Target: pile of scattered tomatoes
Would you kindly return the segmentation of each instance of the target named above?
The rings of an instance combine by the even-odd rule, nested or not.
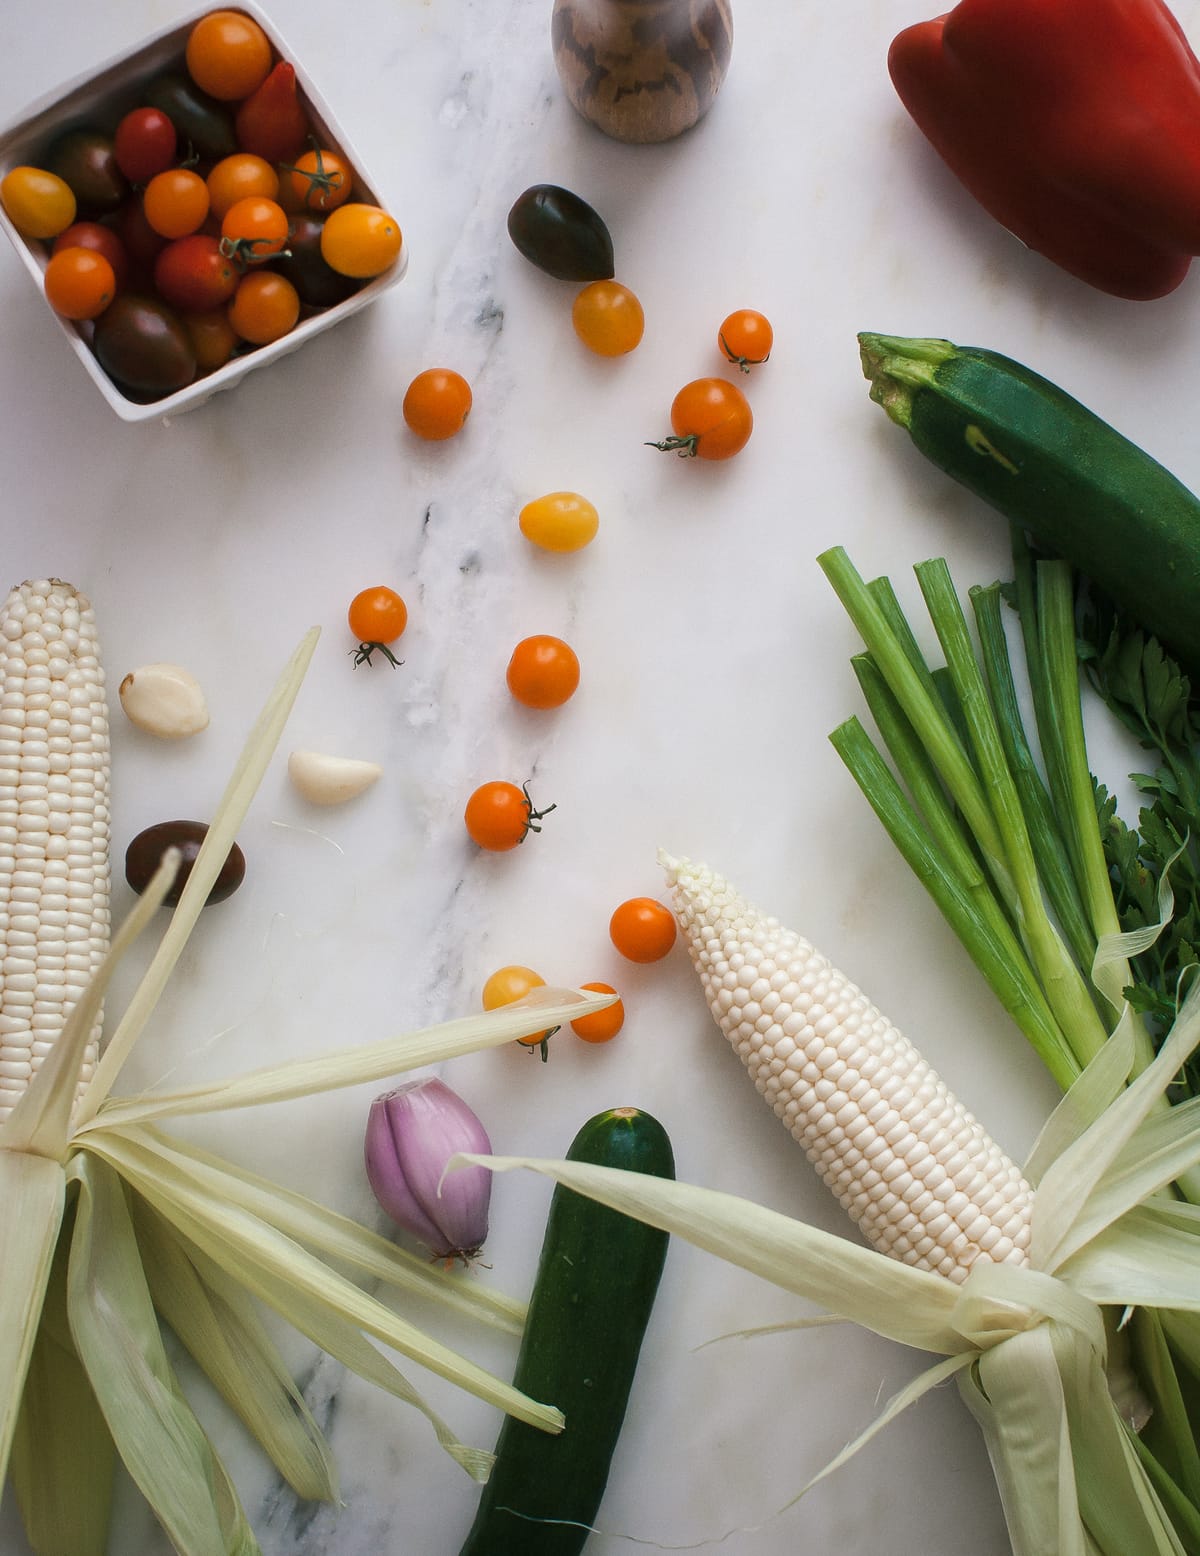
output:
[[[403,245],[400,227],[387,212],[359,197],[350,161],[317,135],[291,63],[280,59],[256,20],[237,10],[215,10],[194,23],[177,69],[163,71],[115,99],[87,124],[67,129],[48,145],[37,166],[15,166],[0,182],[0,203],[23,238],[51,246],[44,279],[46,298],[58,314],[79,324],[109,377],[131,398],[147,402],[177,391],[239,354],[285,337],[303,317],[345,300],[366,281],[395,265]]]

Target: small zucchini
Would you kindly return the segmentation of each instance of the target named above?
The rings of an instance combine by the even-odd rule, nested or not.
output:
[[[517,1387],[563,1410],[567,1422],[561,1435],[551,1436],[506,1416],[498,1438],[495,1464],[459,1556],[575,1556],[583,1547],[602,1498],[665,1257],[668,1235],[561,1186],[555,1187],[514,1378]],[[597,1114],[582,1127],[566,1155],[572,1160],[674,1177],[673,1153],[666,1133],[654,1117],[626,1106]]]
[[[1169,648],[1200,685],[1200,500],[1150,456],[1061,389],[1024,366],[989,350],[958,347],[945,340],[908,339],[866,333],[858,335],[864,372],[871,383],[871,396],[909,435],[923,454],[1093,581],[1117,605]]]

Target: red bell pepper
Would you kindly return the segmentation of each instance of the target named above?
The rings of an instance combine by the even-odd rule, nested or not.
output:
[[[1179,286],[1200,246],[1200,65],[1175,18],[1160,0],[963,0],[948,14],[901,31],[889,49],[888,72],[906,109],[945,162],[987,211],[1029,247],[1098,289],[1129,299],[1159,298]]]

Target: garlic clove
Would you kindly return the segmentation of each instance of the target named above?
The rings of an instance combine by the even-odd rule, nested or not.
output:
[[[346,802],[360,794],[377,781],[383,770],[379,764],[364,760],[336,756],[309,750],[292,751],[288,759],[288,773],[293,786],[306,800],[319,805],[333,805]]]
[[[189,671],[174,663],[158,662],[145,665],[128,673],[119,684],[119,696],[124,712],[135,726],[162,739],[178,739],[198,733],[209,725],[209,714],[203,690]]]

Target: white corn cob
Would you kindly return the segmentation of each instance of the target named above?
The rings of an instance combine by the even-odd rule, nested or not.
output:
[[[725,880],[701,865],[660,856],[672,888],[678,921],[716,1021],[745,1064],[757,1088],[805,1151],[823,1179],[874,1247],[902,1261],[961,1283],[976,1260],[1027,1264],[1033,1192],[1016,1167],[956,1099],[915,1049],[857,989],[803,938],[750,907]]]
[[[105,956],[109,937],[109,743],[107,708],[92,607],[69,584],[42,580],[15,587],[0,609],[0,1121],[6,1118],[60,1033],[68,1013]],[[91,1077],[98,1056],[98,1022],[81,1072],[80,1087]]]

